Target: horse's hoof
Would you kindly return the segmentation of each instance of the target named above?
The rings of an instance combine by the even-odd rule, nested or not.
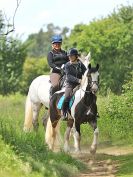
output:
[[[91,148],[90,151],[91,154],[94,155],[95,155],[96,151],[96,148]]]
[[[81,150],[80,149],[76,149],[74,152],[74,153],[79,154],[81,153]]]
[[[70,150],[71,149],[67,148],[68,149],[64,148],[64,152],[67,153],[71,152],[70,151]]]
[[[23,130],[25,133],[30,133],[31,132],[31,128],[24,127]]]
[[[37,132],[38,132],[39,124],[40,123],[35,123],[37,124],[33,124],[34,131]]]

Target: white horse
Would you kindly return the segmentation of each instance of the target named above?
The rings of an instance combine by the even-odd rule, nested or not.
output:
[[[30,131],[33,124],[34,129],[37,129],[39,124],[38,123],[38,117],[41,106],[43,105],[47,108],[49,108],[49,96],[50,98],[49,92],[51,85],[50,80],[50,76],[48,75],[41,75],[33,80],[29,88],[28,94],[26,99],[25,110],[24,130],[25,131]],[[87,67],[89,63],[90,59],[90,53],[88,53],[88,55],[83,59],[84,63],[85,66]]]

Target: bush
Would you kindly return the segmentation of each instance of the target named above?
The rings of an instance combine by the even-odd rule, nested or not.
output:
[[[22,42],[16,39],[7,39],[11,42],[7,42],[6,39],[2,41],[1,40],[0,53],[0,94],[5,95],[17,92],[19,89],[19,85],[21,78],[22,74],[22,70],[23,66],[26,56],[26,46],[21,43]]]
[[[34,79],[38,76],[40,75],[47,74],[49,73],[50,69],[47,62],[46,58],[37,58],[39,59],[31,58],[27,58],[24,64],[22,78],[21,87],[20,91],[21,89],[21,93],[27,93],[28,91],[28,89],[30,85],[33,80]]]
[[[133,105],[132,107],[133,99],[133,77],[130,81],[123,86],[123,91],[122,95],[118,96],[115,95],[111,93],[101,102],[103,99],[99,99],[99,109],[101,117],[100,121],[99,119],[99,124],[101,131],[101,137],[105,140],[117,141],[121,141],[123,144],[126,140],[126,143],[133,143],[132,136],[133,138],[133,133],[132,129],[133,125]]]

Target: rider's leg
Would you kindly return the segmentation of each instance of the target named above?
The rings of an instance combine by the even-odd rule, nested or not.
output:
[[[56,73],[51,73],[50,77],[51,85],[50,92],[50,96],[52,96],[55,92],[59,90],[59,81],[61,77],[60,74]]]
[[[69,102],[72,95],[73,88],[71,86],[67,85],[65,89],[65,98],[62,108],[64,118],[68,117],[67,116],[67,112],[69,108]]]

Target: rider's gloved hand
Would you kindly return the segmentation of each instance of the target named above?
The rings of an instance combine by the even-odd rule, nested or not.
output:
[[[61,68],[56,66],[55,69],[59,70],[60,72],[61,70]]]
[[[56,67],[54,68],[61,72],[61,75],[64,75],[64,69],[59,67]]]
[[[65,73],[64,69],[60,68],[62,69],[59,71],[61,71],[61,75],[64,75]]]

